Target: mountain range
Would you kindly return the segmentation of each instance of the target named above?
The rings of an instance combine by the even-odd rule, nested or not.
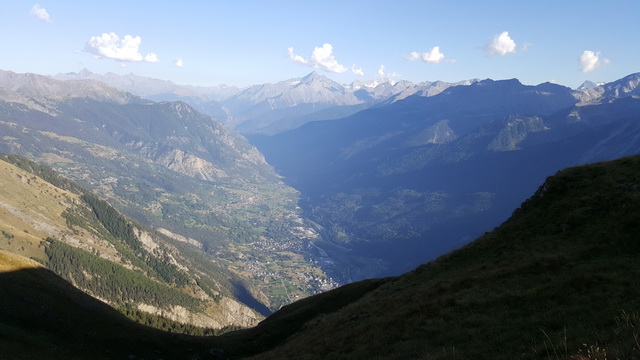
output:
[[[169,82],[135,76],[97,75],[87,72],[49,77],[0,71],[0,152],[21,155],[46,165],[74,181],[123,215],[140,232],[143,228],[166,252],[154,257],[185,271],[185,276],[242,308],[243,317],[208,323],[211,327],[246,326],[297,299],[365,278],[398,275],[463,245],[500,224],[546,177],[563,168],[594,161],[607,160],[640,152],[640,100],[638,96],[639,73],[607,84],[587,84],[575,90],[556,84],[524,85],[517,80],[471,80],[458,83],[428,82],[417,84],[384,80],[341,85],[315,73],[299,78],[241,89],[182,87]],[[47,242],[72,254],[79,249],[123,267],[131,265],[119,255],[73,240],[73,224],[64,223],[56,232],[31,237],[8,225],[2,230],[14,237],[19,233],[38,249],[41,262],[51,257],[42,255]],[[197,110],[218,107],[225,123]],[[145,97],[105,84],[106,78]],[[234,312],[233,306],[220,310],[222,317]],[[174,319],[193,325],[191,316]],[[7,240],[6,249],[16,252],[17,248]],[[66,277],[62,267],[57,271],[72,282],[79,280]],[[171,254],[178,265],[167,260]],[[50,236],[54,241],[38,242]]]
[[[274,134],[298,127],[305,123],[316,120],[338,119],[352,114],[381,102],[393,102],[414,94],[425,96],[432,96],[451,86],[471,84],[474,80],[449,83],[439,81],[415,83],[385,79],[355,82],[348,85],[342,85],[320,74],[313,72],[301,78],[293,78],[272,84],[268,83],[239,88],[222,85],[214,87],[199,87],[178,85],[172,82],[138,76],[134,74],[120,75],[110,73],[101,76],[84,69],[77,73],[58,74],[52,77],[59,80],[97,80],[153,101],[184,101],[199,111],[212,116],[243,133],[253,133]]]

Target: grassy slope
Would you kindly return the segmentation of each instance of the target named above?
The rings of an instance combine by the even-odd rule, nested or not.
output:
[[[359,300],[331,314],[316,317],[278,348],[255,357],[261,359],[341,359],[411,358],[434,359],[467,359],[564,358],[599,347],[607,349],[609,358],[640,356],[634,334],[640,334],[640,236],[640,156],[565,170],[553,177],[503,225],[469,245],[405,275],[388,281]]]
[[[31,257],[46,261],[47,258],[40,243],[43,238],[50,236],[59,236],[59,229],[66,229],[66,221],[61,215],[72,202],[79,197],[78,195],[56,187],[40,178],[4,161],[0,161],[0,223],[0,230],[4,233],[0,234],[0,249],[7,250],[27,257]]]

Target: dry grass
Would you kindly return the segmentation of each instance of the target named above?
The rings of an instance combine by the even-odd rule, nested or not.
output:
[[[60,189],[41,179],[7,162],[0,161],[0,214],[0,228],[7,236],[0,235],[0,248],[12,252],[31,258],[46,259],[40,243],[43,238],[50,237],[62,238],[67,231],[66,221],[61,215],[79,195]]]
[[[23,269],[36,268],[42,268],[43,266],[37,262],[14,254],[6,251],[0,250],[0,273],[19,270]]]

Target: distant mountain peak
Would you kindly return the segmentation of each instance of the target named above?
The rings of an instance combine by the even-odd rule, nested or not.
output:
[[[578,90],[591,90],[603,85],[605,84],[603,82],[595,83],[591,81],[587,80],[586,79],[580,86],[575,89]]]
[[[374,89],[380,85],[385,85],[387,84],[393,87],[399,82],[388,78],[380,78],[375,80],[363,81],[357,80],[348,85],[353,91],[358,90],[362,88],[369,89]]]
[[[299,80],[299,84],[304,84],[309,85],[316,82],[323,83],[329,83],[333,84],[333,83],[337,84],[336,82],[323,75],[318,74],[317,72],[313,71]]]
[[[640,73],[633,73],[613,82],[605,83],[594,83],[590,81],[586,81],[579,87],[576,90],[577,97],[583,102],[595,102],[613,98],[630,97],[636,97],[640,96]]]
[[[83,68],[83,69],[79,71],[78,75],[82,77],[88,77],[94,74],[86,68]]]
[[[503,85],[522,85],[522,83],[516,78],[500,80],[494,80],[489,78],[482,80],[475,83],[480,86],[485,85],[493,84],[498,85],[498,84]]]

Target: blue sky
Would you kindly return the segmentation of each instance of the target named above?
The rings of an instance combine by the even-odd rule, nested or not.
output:
[[[640,70],[640,0],[579,1],[514,0],[510,1],[401,1],[333,1],[188,1],[43,1],[0,0],[0,69],[51,75],[87,68],[96,73],[130,73],[173,81],[177,83],[208,86],[222,84],[241,86],[277,81],[303,76],[314,70],[341,83],[384,77],[418,82],[440,80],[452,82],[474,78],[519,79],[527,85],[549,81],[575,88],[585,80],[609,82]]]

